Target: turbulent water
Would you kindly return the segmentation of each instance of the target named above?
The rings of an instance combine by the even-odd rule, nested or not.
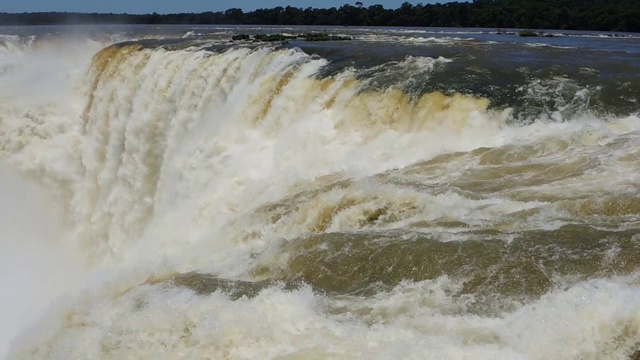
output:
[[[0,27],[0,161],[2,319],[0,349],[11,359],[158,359],[163,358],[260,359],[630,359],[640,355],[640,42],[634,34],[556,33],[554,37],[528,38],[486,30],[444,29],[328,29],[331,33],[353,36],[354,41],[314,43],[295,40],[284,43],[229,42],[232,34],[271,32],[295,33],[318,29],[230,27],[60,27]]]

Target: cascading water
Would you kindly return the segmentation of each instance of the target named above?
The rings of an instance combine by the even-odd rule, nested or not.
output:
[[[9,169],[1,188],[11,201],[3,202],[3,220],[17,229],[2,233],[8,259],[27,259],[27,265],[3,261],[3,278],[21,298],[41,296],[40,315],[17,319],[20,336],[12,343],[10,358],[270,358],[496,358],[625,359],[639,349],[640,180],[640,119],[630,109],[635,89],[623,101],[606,92],[620,78],[605,73],[607,57],[585,76],[582,64],[548,72],[524,69],[511,49],[526,45],[502,43],[502,69],[454,51],[483,52],[476,40],[443,37],[434,42],[399,35],[402,45],[370,38],[374,32],[349,44],[229,44],[223,33],[218,40],[140,40],[107,46],[95,41],[57,39],[40,42],[17,36],[1,38],[0,81],[0,152]],[[38,186],[45,189],[36,206],[20,199]],[[30,228],[31,221],[43,225],[41,231],[20,238],[10,235]],[[22,178],[36,182],[25,190],[15,190]],[[2,303],[8,314],[20,305],[18,300]],[[11,221],[12,207],[20,208],[22,221]],[[534,54],[565,49],[529,48]],[[26,80],[42,73],[36,87]],[[583,81],[603,81],[581,90]],[[509,75],[513,84],[496,87]],[[50,302],[64,292],[70,293],[50,306]],[[6,276],[15,269],[25,276]],[[9,325],[5,338],[16,335]],[[55,291],[39,286],[48,283]]]

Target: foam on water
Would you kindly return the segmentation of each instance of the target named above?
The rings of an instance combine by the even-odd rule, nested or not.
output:
[[[256,357],[301,359],[366,357],[376,359],[398,358],[419,359],[459,358],[496,359],[562,359],[591,358],[625,359],[633,352],[639,331],[638,303],[640,292],[632,279],[600,280],[578,283],[565,289],[559,289],[511,313],[494,317],[462,315],[468,298],[450,296],[458,285],[446,277],[430,281],[402,284],[389,293],[381,293],[372,298],[334,299],[316,294],[309,288],[288,291],[275,286],[262,291],[256,296],[232,300],[219,292],[201,296],[189,290],[152,285],[144,285],[120,294],[110,293],[79,299],[72,308],[66,309],[64,318],[55,318],[55,325],[47,334],[37,333],[22,340],[24,350],[12,354],[17,357],[40,358],[153,358],[167,356],[182,358],[209,356],[217,358],[251,359]]]
[[[452,59],[414,57],[368,69],[349,68],[331,76],[319,76],[328,61],[296,49],[264,45],[238,46],[223,50],[192,48],[174,50],[128,43],[105,48],[94,55],[91,48],[69,54],[43,47],[38,54],[19,51],[9,61],[24,55],[27,60],[1,75],[0,102],[0,150],[5,161],[49,188],[64,236],[47,231],[34,237],[48,244],[62,239],[80,252],[88,272],[100,270],[98,275],[72,285],[80,293],[72,300],[60,302],[15,343],[12,358],[141,358],[210,356],[214,358],[450,358],[523,359],[624,358],[637,350],[640,327],[637,275],[623,264],[615,248],[635,249],[633,231],[638,225],[638,116],[602,121],[585,112],[511,126],[510,110],[491,110],[487,99],[455,94],[409,92],[407,81],[391,81],[396,75],[428,77]],[[299,274],[288,274],[294,265],[310,268],[346,255],[362,256],[376,237],[411,245],[424,237],[431,241],[472,244],[482,236],[507,243],[521,241],[523,250],[537,249],[535,239],[561,234],[567,248],[593,230],[591,224],[603,235],[595,258],[607,257],[615,266],[595,265],[586,276],[550,266],[538,293],[510,297],[509,290],[487,287],[497,294],[491,303],[452,270],[434,278],[400,275],[366,296],[347,291],[317,291],[323,275],[289,287]],[[211,274],[225,281],[276,281],[238,298],[218,286],[204,292],[166,280],[188,271]],[[355,272],[346,260],[329,270],[343,275]],[[35,262],[47,269],[66,271],[70,264]],[[41,73],[42,88],[25,85],[32,74]],[[560,81],[542,87],[559,91],[570,84]],[[521,266],[526,269],[551,258],[541,257]],[[26,259],[39,259],[39,250],[27,250]],[[499,257],[495,254],[476,263],[481,267]],[[611,268],[625,274],[606,278]],[[511,247],[498,247],[506,260]],[[329,253],[332,246],[348,253]],[[576,104],[589,94],[576,94]]]

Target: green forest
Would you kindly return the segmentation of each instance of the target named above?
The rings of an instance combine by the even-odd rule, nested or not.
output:
[[[470,2],[457,2],[413,5],[405,1],[398,9],[386,9],[381,5],[364,6],[362,2],[324,9],[316,8],[279,7],[248,12],[235,8],[220,12],[133,15],[129,14],[35,13],[24,13],[18,14],[0,13],[0,25],[91,24],[240,24],[267,25],[309,25],[454,27],[515,28],[538,29],[584,30],[640,32],[640,0],[474,0]]]

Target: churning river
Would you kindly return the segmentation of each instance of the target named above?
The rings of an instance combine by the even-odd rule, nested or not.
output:
[[[490,29],[446,29],[181,26],[0,27],[0,334],[0,354],[12,359],[627,359],[640,355],[640,35],[550,31],[551,37],[524,38]],[[264,43],[230,40],[233,34],[290,33],[321,31],[354,37],[351,41]]]

